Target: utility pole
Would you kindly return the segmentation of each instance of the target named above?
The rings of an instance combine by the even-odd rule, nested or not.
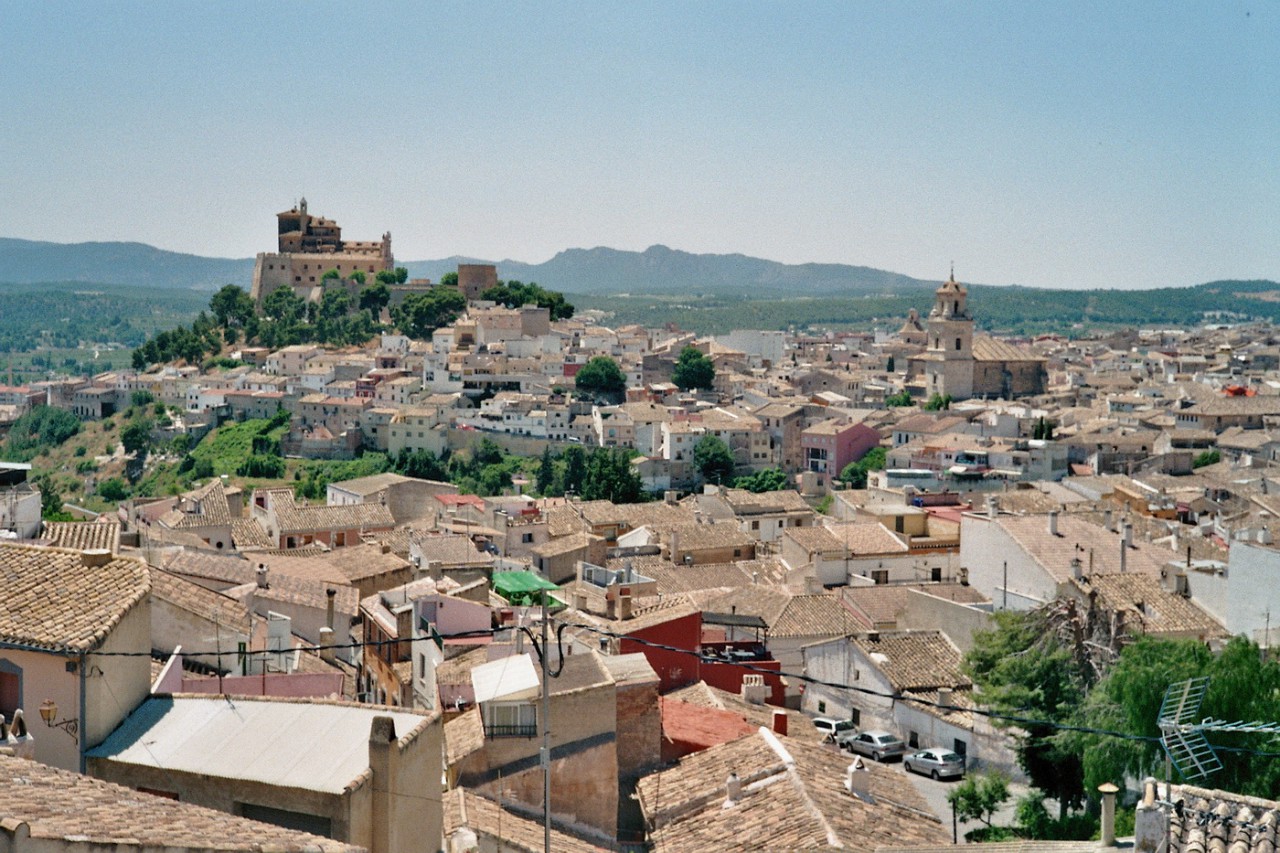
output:
[[[542,593],[541,659],[542,677],[542,699],[543,739],[542,752],[544,808],[544,852],[548,853],[552,850],[551,843],[551,807],[550,798],[551,782],[550,731],[550,717],[548,659],[549,655],[548,636],[548,623],[547,590],[543,588]]]

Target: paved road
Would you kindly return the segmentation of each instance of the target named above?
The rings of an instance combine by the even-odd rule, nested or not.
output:
[[[902,769],[900,762],[891,765],[895,771],[902,773],[904,783],[908,782],[914,785],[931,809],[949,829],[952,824],[952,810],[946,799],[948,793],[960,780],[933,780],[915,773],[908,773]],[[993,823],[1006,825],[1013,824],[1016,801],[1027,793],[1027,785],[1011,782],[1009,785],[1010,797],[993,818]],[[967,831],[984,826],[980,821],[970,822],[958,821],[957,834],[959,843],[964,844],[964,836]]]

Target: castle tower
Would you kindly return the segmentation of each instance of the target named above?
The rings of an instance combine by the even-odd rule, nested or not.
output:
[[[927,327],[928,338],[925,359],[926,392],[930,394],[949,395],[956,400],[973,396],[974,368],[973,342],[974,322],[967,305],[967,289],[955,280],[953,268],[950,278],[935,291],[935,303],[928,316]]]

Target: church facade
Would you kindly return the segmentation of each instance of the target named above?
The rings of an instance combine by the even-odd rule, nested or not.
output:
[[[974,336],[974,320],[967,303],[968,289],[954,279],[954,272],[935,292],[935,302],[926,320],[924,351],[908,360],[908,387],[922,397],[949,396],[954,400],[976,398],[1011,398],[1043,394],[1047,381],[1046,360],[1015,345],[986,336]]]

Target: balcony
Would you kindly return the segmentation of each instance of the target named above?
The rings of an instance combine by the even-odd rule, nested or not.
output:
[[[485,738],[514,737],[534,738],[538,735],[537,724],[485,724],[484,729]]]

